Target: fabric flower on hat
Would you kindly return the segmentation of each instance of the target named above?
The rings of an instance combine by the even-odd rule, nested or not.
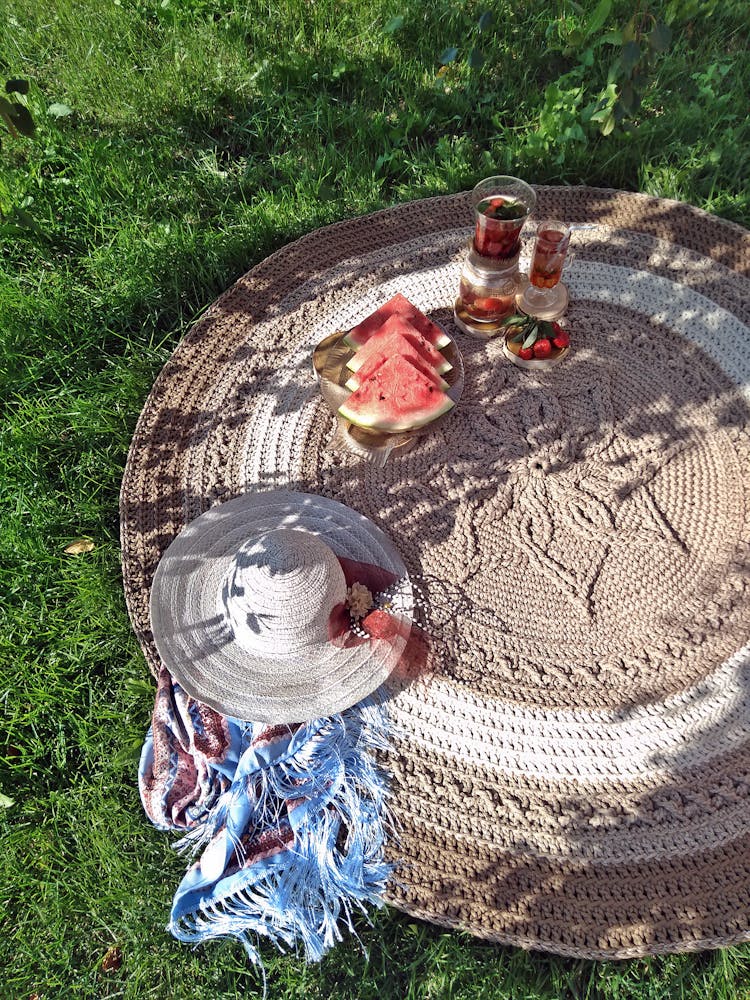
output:
[[[355,581],[347,591],[347,605],[351,617],[358,620],[364,617],[373,605],[373,595],[365,585]]]

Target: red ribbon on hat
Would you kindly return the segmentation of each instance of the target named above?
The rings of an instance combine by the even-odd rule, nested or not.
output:
[[[385,639],[394,638],[402,627],[399,620],[383,609],[374,609],[365,616],[361,623],[363,629],[370,634],[368,638],[352,632],[350,615],[345,602],[334,607],[329,619],[329,640],[341,648],[351,648],[376,639]],[[363,584],[374,595],[385,590],[397,581],[397,576],[375,565],[337,557],[344,573],[347,589],[355,583]]]

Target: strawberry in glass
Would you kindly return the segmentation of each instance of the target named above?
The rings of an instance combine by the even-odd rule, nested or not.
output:
[[[499,196],[483,199],[476,207],[476,220],[474,240],[474,248],[482,256],[499,258],[512,256],[518,251],[520,242],[520,233],[527,216],[526,207],[516,200]]]
[[[536,195],[530,186],[518,178],[507,176],[493,176],[485,179],[474,187],[471,197],[475,213],[475,230],[473,240],[473,249],[479,255],[496,260],[510,258],[518,254],[520,247],[520,235],[523,225],[536,204]]]
[[[508,295],[487,294],[495,290],[474,284],[466,274],[461,276],[459,288],[459,294],[465,308],[472,318],[480,322],[493,322],[513,312],[515,303],[515,287],[511,282],[511,291]]]

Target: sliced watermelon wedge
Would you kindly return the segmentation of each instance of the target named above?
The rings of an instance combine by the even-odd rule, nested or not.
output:
[[[396,335],[403,340],[403,344],[396,344],[401,348],[396,352],[407,359],[429,380],[438,388],[446,392],[450,386],[430,363],[426,361],[422,353],[407,338]],[[371,377],[386,360],[392,356],[392,352],[382,351],[377,352],[347,379],[345,388],[355,392],[367,379]]]
[[[399,316],[392,316],[382,324],[381,328],[361,347],[357,349],[347,365],[352,371],[358,371],[377,354],[384,353],[391,355],[409,350],[405,345],[417,350],[424,360],[440,374],[450,371],[452,367],[443,354],[437,350],[409,323]]]
[[[422,427],[449,411],[454,405],[453,401],[406,358],[399,355],[392,355],[339,407],[339,414],[345,419],[358,426],[383,433],[397,433]]]
[[[392,316],[396,315],[408,321],[432,346],[439,350],[449,345],[450,339],[443,331],[401,293],[396,295],[370,315],[348,333],[344,339],[348,346],[356,349],[364,345],[377,330]]]

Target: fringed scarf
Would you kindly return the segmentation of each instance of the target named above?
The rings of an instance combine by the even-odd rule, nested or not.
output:
[[[159,678],[153,719],[140,757],[139,784],[144,810],[158,829],[186,832],[176,848],[200,854],[176,890],[168,928],[179,940],[196,943],[228,935],[241,941],[253,963],[261,964],[257,943],[267,937],[282,950],[302,945],[308,961],[316,961],[341,938],[340,923],[352,930],[352,913],[370,903],[379,906],[390,868],[384,859],[385,821],[385,777],[373,759],[373,751],[386,748],[385,710],[371,698],[336,716],[299,725],[270,725],[244,722],[221,715],[189,697],[164,669]]]

